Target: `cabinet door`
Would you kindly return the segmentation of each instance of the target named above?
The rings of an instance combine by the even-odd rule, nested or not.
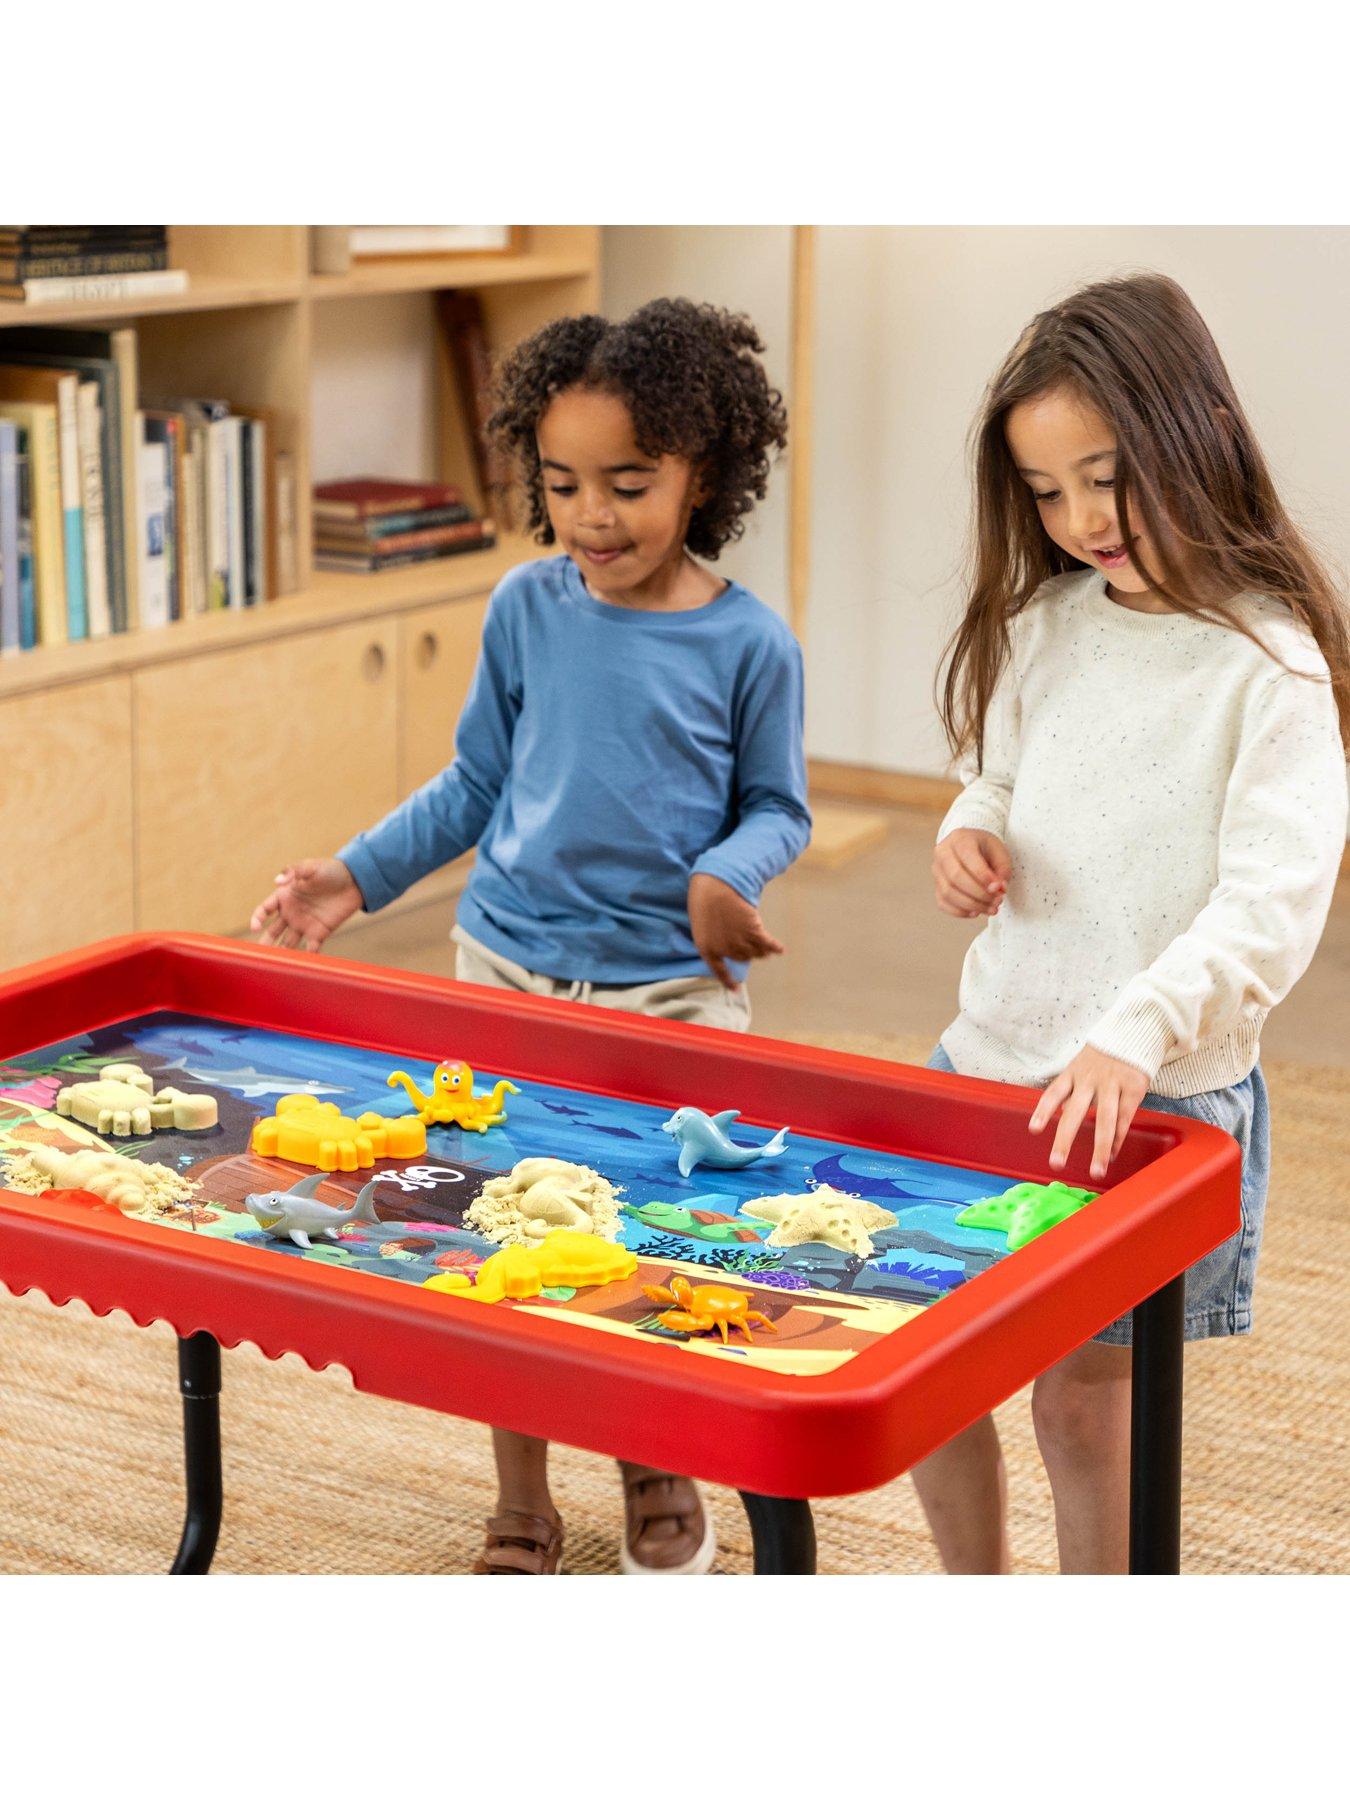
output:
[[[475,669],[487,605],[486,595],[442,603],[405,614],[400,621],[400,786],[408,794],[453,760],[455,728]]]
[[[301,858],[333,853],[352,833],[377,821],[397,800],[395,625],[385,620],[317,632],[143,670],[134,677],[137,732],[136,800],[138,824],[137,921],[141,928],[240,932],[279,869]]]
[[[123,675],[0,702],[0,964],[11,967],[133,929],[132,740],[130,679]]]

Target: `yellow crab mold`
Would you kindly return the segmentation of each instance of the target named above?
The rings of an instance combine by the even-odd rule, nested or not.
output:
[[[343,1115],[335,1103],[318,1101],[312,1094],[283,1096],[274,1114],[255,1122],[250,1143],[256,1154],[297,1162],[327,1172],[371,1167],[378,1157],[411,1158],[426,1153],[426,1127],[419,1118],[409,1115],[390,1120],[368,1112],[355,1119]]]

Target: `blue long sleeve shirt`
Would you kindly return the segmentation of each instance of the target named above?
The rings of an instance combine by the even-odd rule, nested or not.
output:
[[[572,559],[561,556],[517,568],[499,584],[489,605],[477,669],[457,730],[455,760],[377,824],[337,852],[359,885],[367,911],[380,909],[420,878],[477,845],[478,854],[459,908],[459,923],[477,940],[537,973],[623,986],[708,972],[690,934],[686,892],[693,872],[711,873],[756,905],[767,882],[790,865],[810,838],[803,745],[803,683],[801,649],[779,617],[738,583],[696,610],[662,613],[613,606],[591,597]]]

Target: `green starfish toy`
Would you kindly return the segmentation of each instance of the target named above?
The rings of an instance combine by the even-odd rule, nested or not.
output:
[[[956,1216],[955,1223],[962,1226],[1006,1231],[1009,1251],[1017,1250],[1079,1210],[1097,1196],[1093,1191],[1071,1187],[1058,1181],[1047,1184],[1020,1183],[998,1195],[975,1202]]]

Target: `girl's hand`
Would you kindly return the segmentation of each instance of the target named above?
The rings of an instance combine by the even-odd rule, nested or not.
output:
[[[1046,1088],[1031,1116],[1029,1130],[1038,1134],[1062,1107],[1062,1113],[1049,1159],[1051,1169],[1060,1170],[1064,1166],[1073,1141],[1089,1108],[1095,1105],[1096,1114],[1091,1176],[1100,1179],[1121,1148],[1135,1115],[1148,1090],[1148,1081],[1141,1069],[1086,1046]]]
[[[782,953],[785,947],[766,931],[757,909],[722,881],[703,872],[692,875],[688,892],[688,909],[692,933],[698,951],[719,981],[733,992],[739,985],[725,966],[725,959],[747,961]]]
[[[942,911],[959,918],[991,916],[998,911],[1006,892],[1012,868],[1007,849],[998,837],[987,831],[963,828],[950,832],[940,840],[935,849],[932,864],[937,905]]]
[[[259,942],[316,952],[330,934],[364,906],[359,887],[344,864],[335,857],[304,860],[288,867],[275,877],[275,887],[253,911],[249,928],[259,935]]]

